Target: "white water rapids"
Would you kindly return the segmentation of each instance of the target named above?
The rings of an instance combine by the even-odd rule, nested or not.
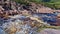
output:
[[[3,19],[0,19],[1,22],[3,22],[1,27],[0,28],[1,30],[0,31],[3,31],[1,32],[0,33],[5,34],[10,34],[11,33],[10,30],[12,27],[12,30],[17,31],[12,34],[38,34],[36,31],[37,27],[34,27],[32,28],[29,21],[26,21],[26,23],[24,23],[24,18],[25,20],[26,16],[16,15],[14,16],[10,16],[9,15],[10,19],[4,21]],[[5,22],[5,23],[4,24],[4,22]],[[13,28],[14,27],[16,28]]]

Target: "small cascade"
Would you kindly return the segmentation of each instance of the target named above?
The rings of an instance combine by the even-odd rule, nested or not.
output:
[[[36,32],[37,28],[38,27],[31,27],[34,26],[30,24],[33,24],[28,21],[25,21],[24,23],[24,19],[28,17],[25,16],[17,15],[13,16],[8,16],[11,18],[7,20],[8,22],[3,23],[1,27],[2,29],[5,33],[6,34],[34,34],[32,33],[39,34]]]

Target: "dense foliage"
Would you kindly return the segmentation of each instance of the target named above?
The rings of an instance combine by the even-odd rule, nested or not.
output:
[[[54,9],[60,9],[60,0],[14,0],[15,1],[22,4],[28,4],[30,2],[41,3],[39,4],[44,4],[44,6],[47,6]],[[30,1],[28,2],[26,1]]]

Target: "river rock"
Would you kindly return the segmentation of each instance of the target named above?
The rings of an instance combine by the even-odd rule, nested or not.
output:
[[[45,29],[41,31],[40,34],[60,34],[60,30],[52,29]]]

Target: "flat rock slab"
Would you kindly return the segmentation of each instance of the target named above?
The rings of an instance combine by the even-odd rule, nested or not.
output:
[[[39,33],[40,34],[60,34],[60,30],[52,29],[46,29],[44,30]]]

